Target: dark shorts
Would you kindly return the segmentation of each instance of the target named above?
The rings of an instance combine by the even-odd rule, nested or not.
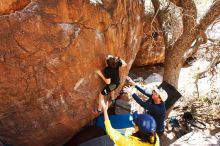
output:
[[[120,84],[111,84],[113,83],[106,85],[102,91],[101,92],[102,95],[106,96],[107,95],[112,91],[116,89],[119,85]]]

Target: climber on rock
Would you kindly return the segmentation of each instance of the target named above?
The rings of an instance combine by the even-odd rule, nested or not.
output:
[[[126,62],[118,57],[112,56],[113,55],[108,55],[106,59],[107,66],[104,70],[103,73],[99,70],[96,71],[97,74],[103,79],[106,84],[106,85],[99,95],[99,102],[98,109],[94,109],[96,110],[92,112],[95,114],[97,114],[101,113],[102,109],[102,105],[105,104],[104,96],[106,96],[110,94],[112,102],[114,103],[115,102],[114,91],[119,85],[120,83],[119,68],[127,66]]]
[[[164,131],[164,124],[166,112],[165,103],[164,103],[168,97],[168,96],[167,92],[163,89],[156,86],[154,88],[151,95],[148,93],[140,87],[129,77],[127,77],[127,81],[143,94],[148,97],[151,98],[145,102],[137,95],[134,92],[130,87],[126,87],[122,90],[125,92],[129,93],[140,106],[147,110],[147,113],[153,116],[157,124],[157,131],[158,135],[162,135]],[[151,101],[153,102],[150,102]]]

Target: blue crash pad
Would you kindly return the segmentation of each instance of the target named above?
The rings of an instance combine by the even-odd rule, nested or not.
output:
[[[132,118],[133,117],[129,114],[119,114],[115,115],[110,115],[109,118],[111,122],[112,127],[115,129],[122,129],[126,128],[133,127]],[[104,118],[103,116],[99,116],[98,118],[97,116],[96,123],[97,126],[102,128],[105,129],[104,122]]]

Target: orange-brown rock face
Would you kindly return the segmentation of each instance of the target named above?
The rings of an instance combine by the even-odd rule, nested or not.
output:
[[[17,146],[51,146],[62,145],[67,141],[86,124],[94,118],[91,112],[99,93],[104,85],[103,81],[95,74],[95,70],[104,68],[106,55],[111,54],[119,56],[128,63],[128,67],[121,70],[122,85],[138,51],[143,33],[143,4],[141,1],[127,0],[128,1],[120,0],[114,1],[103,0],[101,4],[86,0],[33,0],[25,9],[6,15],[0,16],[0,122],[0,140],[5,143]]]
[[[23,9],[25,6],[29,4],[31,0],[1,0],[0,3],[0,15],[11,13],[17,10]]]
[[[138,53],[134,63],[134,66],[142,66],[152,64],[162,63],[164,62],[165,54],[165,47],[163,35],[161,30],[157,21],[152,14],[146,15],[144,19],[144,35],[141,44],[141,46]],[[170,27],[165,27],[164,30],[167,34],[169,36],[167,42],[169,45],[173,45],[183,32],[183,28],[182,17],[179,17],[182,15],[182,11],[181,7],[177,7],[180,5],[180,0],[172,0],[175,4],[170,3],[169,6],[170,11],[166,15],[167,18],[171,18],[169,19],[173,21],[166,22],[169,23]],[[154,32],[158,32],[158,37],[154,37],[155,35],[151,36]]]
[[[143,66],[152,64],[163,63],[164,61],[165,52],[165,48],[162,31],[160,30],[158,25],[157,20],[154,19],[153,23],[151,25],[152,19],[149,14],[148,16],[145,16],[144,36],[143,36],[140,48],[133,65],[136,66]]]

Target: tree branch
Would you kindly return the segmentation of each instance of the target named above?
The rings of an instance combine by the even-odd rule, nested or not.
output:
[[[177,6],[180,7],[182,7],[181,0],[170,0],[170,2],[171,2]]]
[[[197,12],[196,6],[193,0],[184,0],[183,2],[182,0],[182,4],[181,2],[183,9],[183,34],[188,32],[192,31],[192,29],[196,26]]]
[[[180,54],[184,54],[187,49],[191,47],[192,43],[196,38],[199,34],[203,34],[204,32],[211,23],[220,15],[220,10],[219,12],[220,6],[220,0],[217,0],[211,7],[207,13],[201,20],[199,24],[192,30],[187,29],[188,31],[182,34],[182,36],[177,40],[173,46],[174,50],[178,52]]]
[[[201,31],[205,31],[210,24],[214,22],[216,18],[220,15],[220,10],[219,12],[220,8],[220,0],[216,0],[212,6],[211,6],[209,10],[206,14],[200,21],[199,25],[197,27],[198,30]]]
[[[196,53],[198,51],[199,47],[202,43],[203,42],[202,39],[198,38],[193,46],[194,47],[192,47],[186,51],[183,57],[183,62],[184,62],[190,57]]]

